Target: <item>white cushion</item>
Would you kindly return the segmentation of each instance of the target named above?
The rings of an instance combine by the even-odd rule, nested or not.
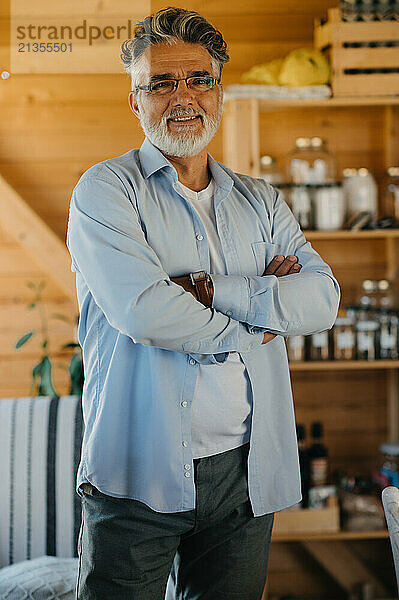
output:
[[[30,560],[26,560],[0,569],[0,600],[74,600],[79,558],[60,558],[52,556],[43,556]]]

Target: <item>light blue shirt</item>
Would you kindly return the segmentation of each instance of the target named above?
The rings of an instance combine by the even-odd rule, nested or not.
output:
[[[216,222],[228,275],[214,274],[213,307],[207,308],[169,279],[210,268],[208,240],[201,220],[191,204],[175,189],[178,174],[172,164],[146,139],[140,148],[98,163],[85,171],[72,192],[66,241],[75,271],[80,317],[77,337],[82,348],[85,376],[82,401],[85,428],[75,490],[86,480],[108,495],[137,499],[159,512],[189,511],[196,507],[191,446],[191,407],[199,364],[223,364],[230,352],[239,351],[247,370],[252,390],[252,411],[248,475],[249,496],[255,517],[293,505],[301,499],[298,457],[291,386],[284,337],[317,332],[331,328],[337,315],[340,291],[331,270],[306,240],[291,212],[275,188],[259,179],[236,173],[208,155],[208,165],[215,181],[214,207]],[[262,276],[266,266],[276,254],[295,254],[303,268],[300,273],[278,278],[274,275]],[[271,342],[262,345],[264,330],[278,334]]]

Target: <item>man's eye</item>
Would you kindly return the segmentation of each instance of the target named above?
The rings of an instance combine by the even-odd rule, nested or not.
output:
[[[163,80],[165,81],[160,81],[152,84],[152,89],[153,91],[157,91],[165,89],[169,89],[174,86],[172,81]]]
[[[209,77],[196,77],[192,79],[192,83],[195,85],[197,85],[208,84],[210,80],[209,81]]]

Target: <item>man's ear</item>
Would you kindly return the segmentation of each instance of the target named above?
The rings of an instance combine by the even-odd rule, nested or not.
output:
[[[129,106],[133,113],[140,119],[140,114],[137,102],[137,100],[135,92],[131,91],[130,92],[128,96],[128,100]]]

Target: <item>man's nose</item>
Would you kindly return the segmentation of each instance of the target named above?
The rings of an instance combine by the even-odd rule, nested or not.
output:
[[[186,102],[192,100],[193,100],[194,96],[193,91],[188,88],[187,83],[185,80],[181,80],[177,82],[177,87],[173,93],[173,100],[174,100],[180,103],[186,101]]]

